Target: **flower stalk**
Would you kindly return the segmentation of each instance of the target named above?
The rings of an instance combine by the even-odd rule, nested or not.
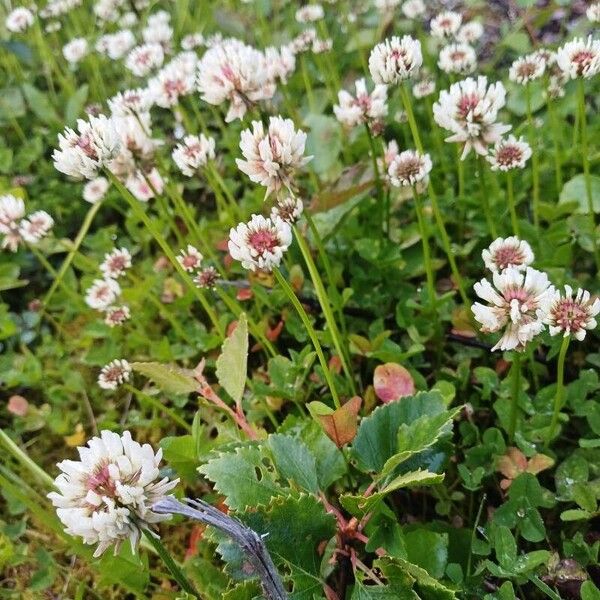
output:
[[[517,421],[518,408],[521,386],[521,358],[520,353],[517,351],[513,353],[513,358],[511,370],[511,398],[508,433],[509,443],[513,443],[515,437]]]
[[[557,429],[560,411],[562,407],[564,395],[564,374],[566,354],[570,343],[570,336],[563,337],[558,357],[557,370],[556,391],[554,400],[552,417],[545,444],[545,448],[548,449],[553,439]]]

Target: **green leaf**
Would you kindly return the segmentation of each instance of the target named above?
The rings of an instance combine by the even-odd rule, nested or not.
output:
[[[185,370],[173,365],[162,364],[157,362],[132,362],[131,366],[133,370],[147,377],[165,393],[176,394],[189,394],[198,390],[198,383],[193,376],[191,371]]]
[[[494,537],[494,545],[497,559],[499,564],[506,570],[510,572],[514,570],[517,556],[517,549],[514,537],[508,527],[501,526],[496,529]]]
[[[215,489],[226,497],[226,505],[235,510],[244,510],[247,506],[255,508],[260,505],[267,505],[272,497],[278,496],[284,493],[283,488],[277,484],[274,466],[268,461],[259,447],[255,446],[239,447],[231,452],[221,453],[197,469],[214,483]]]
[[[333,117],[319,114],[309,114],[304,120],[310,130],[307,136],[306,147],[306,153],[314,157],[311,163],[317,174],[323,174],[330,170],[337,160],[342,147],[342,142],[341,127],[338,121]]]
[[[297,496],[280,497],[274,498],[268,507],[260,507],[240,516],[241,520],[260,535],[264,535],[266,545],[276,565],[289,571],[289,578],[293,583],[292,599],[311,599],[316,595],[321,598],[323,587],[323,580],[321,574],[321,546],[335,535],[336,525],[334,516],[326,512],[322,503],[312,496],[301,494]]]
[[[387,460],[397,453],[397,434],[401,425],[411,423],[425,415],[432,416],[444,412],[445,408],[443,397],[438,392],[420,392],[414,396],[403,398],[397,402],[390,403],[375,409],[371,415],[362,420],[352,446],[351,453],[363,470],[368,471],[381,472]]]
[[[340,501],[343,507],[353,515],[362,517],[369,512],[388,494],[399,489],[433,485],[443,482],[444,474],[437,474],[426,471],[418,470],[399,475],[378,492],[374,493],[367,497],[360,495],[344,495],[340,497]]]
[[[25,97],[31,109],[41,121],[47,124],[60,124],[60,119],[55,109],[52,105],[47,95],[37,89],[30,84],[24,82],[22,89]]]
[[[249,342],[248,341],[248,328],[246,316],[243,312],[239,318],[235,329],[231,335],[223,342],[221,354],[217,360],[216,365],[216,374],[220,384],[237,404],[241,401],[245,387],[247,372],[247,362]]]
[[[272,454],[273,461],[280,475],[284,478],[292,481],[305,490],[316,494],[318,490],[316,463],[315,457],[303,442],[287,435],[277,434],[271,434],[267,440],[267,444]]]
[[[407,554],[407,560],[414,564],[419,566],[426,570],[431,576],[437,579],[443,578],[448,560],[448,547],[449,539],[447,533],[438,533],[422,528],[403,533]]]
[[[570,509],[562,512],[560,516],[560,519],[565,522],[577,521],[582,520],[589,520],[595,516],[595,515],[585,510],[575,509]]]
[[[189,480],[194,481],[197,477],[198,458],[196,450],[196,444],[194,439],[190,434],[176,437],[166,437],[161,440],[160,446],[163,450],[163,455],[166,462],[181,476]]]
[[[582,173],[574,177],[564,184],[559,197],[559,204],[567,203],[575,201],[579,204],[578,212],[583,213],[589,213],[586,188],[585,183],[585,177]],[[593,211],[600,214],[600,177],[592,174],[590,177],[591,182],[592,200]]]
[[[580,590],[581,600],[600,600],[600,590],[595,586],[593,582],[588,580],[583,583]]]
[[[70,96],[65,108],[65,121],[67,125],[71,125],[75,123],[77,119],[81,114],[87,100],[89,91],[89,85],[84,84],[71,96]]]

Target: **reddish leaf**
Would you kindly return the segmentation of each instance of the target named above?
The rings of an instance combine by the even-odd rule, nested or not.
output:
[[[357,431],[357,417],[363,400],[359,396],[355,396],[335,411],[320,402],[310,402],[309,409],[311,413],[321,424],[328,437],[340,448],[354,439]]]
[[[415,391],[414,381],[409,371],[400,365],[395,363],[387,363],[376,367],[374,375],[374,387],[376,395],[382,402],[387,403],[399,400],[403,397],[413,395]]]
[[[14,395],[9,398],[7,405],[7,410],[14,415],[23,417],[27,414],[29,407],[28,401],[22,396],[18,395]]]

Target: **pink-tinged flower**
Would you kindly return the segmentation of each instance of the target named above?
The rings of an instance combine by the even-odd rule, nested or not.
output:
[[[564,285],[565,292],[563,296],[557,289],[548,313],[544,321],[549,327],[549,331],[552,336],[561,334],[565,337],[572,336],[581,341],[585,338],[587,330],[596,329],[597,323],[595,318],[600,312],[600,297],[592,298],[589,292],[579,288],[573,298],[573,289],[568,285]]]
[[[425,78],[415,84],[412,89],[414,97],[418,99],[428,96],[434,93],[436,88],[436,84],[433,79]]]
[[[156,194],[161,194],[164,187],[164,182],[157,169],[153,168],[150,172],[146,173],[140,170],[136,171],[128,177],[125,183],[127,188],[139,201],[146,202],[155,197]]]
[[[24,240],[29,243],[34,244],[36,243],[48,234],[54,225],[54,221],[48,213],[42,210],[40,210],[31,214],[26,218],[22,220],[19,226],[19,233]]]
[[[280,264],[283,254],[288,248],[292,241],[292,233],[290,225],[278,217],[272,219],[253,214],[251,220],[247,223],[242,223],[230,230],[230,238],[228,244],[229,253],[236,260],[240,261],[244,268],[251,270],[271,271]]]
[[[300,130],[296,130],[293,121],[276,116],[269,119],[268,129],[265,133],[263,123],[259,121],[252,121],[252,130],[248,129],[241,132],[240,148],[245,160],[236,159],[236,164],[241,171],[248,175],[251,180],[267,188],[267,194],[285,187],[289,189],[292,184],[295,172],[311,160],[312,156],[304,156],[306,133]]]
[[[333,47],[333,40],[329,38],[325,39],[320,39],[318,38],[313,40],[312,44],[311,49],[314,54],[319,54],[331,51]]]
[[[83,199],[87,202],[93,204],[102,200],[104,197],[110,185],[107,179],[103,177],[98,177],[86,183],[83,189]]]
[[[119,93],[107,101],[112,115],[116,117],[123,117],[139,115],[143,115],[149,111],[153,104],[152,96],[147,88],[139,88],[135,89],[130,89]]]
[[[75,38],[65,45],[62,50],[64,58],[71,64],[76,64],[82,60],[88,53],[88,41],[84,38]]]
[[[454,43],[443,47],[440,51],[438,59],[438,65],[441,70],[447,73],[461,74],[465,75],[473,72],[477,64],[475,50],[469,44],[461,43]]]
[[[423,15],[426,11],[426,7],[423,0],[406,0],[402,5],[402,11],[406,18],[410,19],[414,19]]]
[[[131,50],[125,61],[126,68],[138,77],[143,77],[147,75],[152,71],[158,68],[163,64],[164,58],[164,51],[162,45],[158,43],[147,43],[136,47]]]
[[[54,482],[55,490],[48,495],[67,534],[81,538],[85,544],[96,545],[95,558],[114,545],[115,555],[124,541],[128,540],[134,553],[143,530],[151,530],[152,525],[169,518],[169,515],[155,513],[152,509],[153,505],[166,497],[179,481],[161,477],[159,468],[162,457],[161,449],[155,454],[151,446],[133,441],[129,432],[125,431],[122,436],[104,429],[99,436],[89,440],[86,447],[78,447],[79,460],[64,460],[57,465],[61,472]]]
[[[258,101],[271,98],[275,91],[275,85],[271,76],[265,55],[258,50],[235,39],[231,39],[209,49],[199,62],[197,80],[197,87],[203,100],[214,105],[220,105],[228,100],[229,108],[225,120],[230,122],[236,119],[241,119],[252,104]]]
[[[589,21],[593,23],[597,23],[600,22],[600,2],[595,2],[588,7],[586,11],[586,15]]]
[[[196,72],[198,61],[194,52],[183,52],[158,72],[148,83],[148,92],[154,103],[163,108],[171,108],[177,105],[182,97],[192,94],[195,90],[196,76]]]
[[[129,381],[131,375],[132,369],[128,361],[121,359],[115,359],[102,368],[98,377],[98,384],[102,389],[109,390],[115,390],[120,385]]]
[[[507,238],[498,238],[486,249],[482,251],[482,255],[486,268],[493,272],[500,272],[508,268],[512,268],[523,271],[533,262],[534,258],[533,252],[529,244],[525,241],[520,239],[515,236],[511,236]]]
[[[189,177],[196,175],[199,170],[207,164],[209,160],[215,160],[215,142],[214,138],[205,136],[202,134],[199,136],[189,135],[184,138],[182,143],[176,146],[172,153],[172,157],[175,163],[182,173]]]
[[[442,39],[451,37],[456,35],[462,23],[462,17],[460,14],[453,11],[444,11],[431,20],[430,25],[431,34],[433,37]]]
[[[267,47],[265,50],[265,56],[270,77],[274,81],[279,80],[281,83],[286,84],[290,75],[294,72],[296,65],[296,60],[295,53],[290,45],[278,48],[274,47]]]
[[[323,19],[324,15],[323,7],[319,4],[308,4],[296,10],[295,17],[297,22],[302,23],[314,22]]]
[[[25,206],[23,200],[11,194],[8,194],[0,196],[0,233],[7,234],[11,230],[18,227],[18,222],[25,216]]]
[[[121,294],[121,288],[115,279],[95,279],[92,285],[86,292],[85,301],[87,305],[96,310],[100,311],[104,311],[110,307]]]
[[[194,33],[186,35],[182,38],[181,43],[181,48],[184,50],[192,50],[205,45],[205,40],[204,36],[200,33]]]
[[[303,31],[297,36],[292,40],[291,47],[292,51],[296,54],[308,51],[316,40],[317,38],[316,30],[313,28],[308,28]]]
[[[518,168],[523,169],[532,154],[531,146],[522,138],[516,138],[511,134],[507,138],[499,140],[490,151],[490,154],[486,157],[493,171],[507,171]]]
[[[355,82],[356,96],[353,96],[345,90],[341,90],[338,94],[339,105],[334,105],[333,110],[338,120],[344,125],[348,127],[354,127],[359,124],[368,123],[382,119],[386,116],[388,111],[387,100],[387,85],[376,85],[371,95],[367,90],[366,82],[363,77]]]
[[[125,248],[116,249],[106,254],[104,260],[100,266],[100,268],[105,278],[117,279],[123,275],[132,265],[132,258],[130,252]]]
[[[547,274],[528,267],[524,273],[518,269],[510,267],[500,272],[493,273],[493,285],[485,278],[475,284],[474,288],[477,295],[490,304],[473,303],[472,310],[475,318],[481,325],[481,331],[487,333],[503,331],[503,335],[491,351],[523,350],[528,342],[543,331],[545,319],[551,306],[555,289],[549,282]]]
[[[8,31],[15,33],[22,33],[28,29],[34,22],[34,16],[30,10],[24,7],[18,7],[11,11],[7,16],[5,21],[5,25]]]
[[[407,35],[401,38],[394,36],[375,46],[371,52],[369,59],[369,69],[375,84],[397,84],[406,79],[415,77],[422,65],[423,61],[420,42]]]
[[[107,309],[105,313],[105,317],[104,321],[107,325],[111,327],[120,326],[124,324],[130,317],[130,311],[129,306],[123,305],[121,306],[112,306]]]
[[[114,121],[103,115],[96,117],[91,116],[88,121],[77,120],[77,131],[67,127],[64,132],[58,135],[59,149],[54,149],[53,156],[54,166],[59,171],[76,179],[94,179],[102,167],[107,167],[119,152],[121,145],[119,136],[116,130]]]
[[[278,217],[287,223],[294,224],[300,217],[303,211],[304,206],[301,198],[289,196],[280,200],[272,207],[271,214],[271,220],[273,221]]]
[[[406,150],[397,155],[390,163],[387,173],[391,184],[398,187],[405,186],[413,186],[420,182],[425,181],[428,177],[428,175],[432,168],[432,163],[429,154],[421,154],[416,151],[410,150]]]
[[[582,38],[576,38],[560,47],[556,53],[556,61],[559,68],[572,79],[580,77],[586,78],[590,78],[595,75],[600,71],[600,40],[596,40],[589,36],[586,41]]]
[[[459,30],[456,35],[456,38],[458,42],[469,44],[473,44],[479,40],[483,36],[484,28],[482,24],[476,21],[471,21],[461,26]]]
[[[101,54],[105,54],[112,60],[119,60],[122,58],[135,46],[136,42],[135,37],[131,30],[125,29],[111,34],[105,34],[98,39],[95,46],[96,51]]]
[[[205,289],[215,289],[219,279],[219,273],[214,267],[210,266],[203,269],[194,277],[193,281],[198,288]]]
[[[480,155],[486,155],[488,151],[488,146],[499,141],[502,135],[511,129],[510,125],[496,122],[499,110],[505,105],[506,95],[505,89],[501,82],[488,85],[487,78],[482,76],[476,79],[468,78],[452,85],[449,90],[441,91],[438,102],[433,105],[434,118],[437,124],[451,132],[451,136],[446,138],[446,142],[456,142],[464,145],[461,159],[466,158],[472,148]]]
[[[541,53],[538,52],[519,58],[513,62],[509,70],[509,79],[512,81],[522,85],[525,85],[543,76],[546,66],[546,61],[544,57]]]
[[[199,269],[203,260],[203,256],[192,244],[188,244],[186,249],[181,250],[177,258],[180,265],[188,272],[193,272]]]

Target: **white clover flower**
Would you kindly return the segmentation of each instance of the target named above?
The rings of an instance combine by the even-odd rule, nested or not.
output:
[[[313,28],[306,29],[293,39],[291,43],[291,48],[294,53],[297,54],[308,51],[316,40],[317,38],[316,30]]]
[[[194,284],[198,287],[202,289],[215,289],[219,279],[219,275],[217,270],[214,267],[210,266],[201,270],[193,279]]]
[[[453,133],[445,141],[463,144],[462,160],[468,155],[471,149],[482,155],[487,155],[488,145],[496,143],[504,133],[510,130],[510,125],[496,122],[499,110],[505,105],[506,93],[505,89],[501,82],[488,85],[487,78],[482,76],[476,79],[468,78],[452,85],[449,90],[441,91],[438,102],[433,105],[434,118],[437,124]]]
[[[461,43],[472,44],[478,41],[482,37],[484,32],[484,28],[482,24],[476,21],[471,21],[461,26],[456,35],[456,40]]]
[[[54,224],[54,221],[48,213],[42,210],[39,210],[29,215],[19,223],[19,233],[23,240],[29,243],[34,244],[38,242],[50,232]]]
[[[468,44],[462,43],[453,43],[443,47],[440,51],[438,61],[438,65],[440,69],[447,73],[453,73],[466,75],[472,73],[475,69],[477,61],[474,48]]]
[[[341,90],[338,94],[339,105],[334,105],[333,110],[336,117],[342,124],[348,127],[353,127],[360,124],[379,120],[385,117],[388,111],[387,100],[387,85],[376,85],[371,95],[367,90],[365,78],[361,78],[355,82],[356,96],[353,96],[345,90]]]
[[[160,44],[165,52],[170,52],[170,45],[174,35],[173,29],[168,22],[160,22],[150,23],[142,31],[142,35],[143,39],[146,44]]]
[[[586,16],[589,21],[593,23],[597,23],[600,22],[600,2],[595,2],[588,7],[586,11]]]
[[[100,264],[100,269],[106,279],[116,279],[122,276],[132,265],[132,258],[130,252],[125,248],[115,248],[109,253],[105,254],[104,261]]]
[[[493,273],[493,285],[485,278],[475,284],[474,289],[478,296],[490,304],[486,305],[477,302],[473,304],[472,309],[475,318],[481,325],[481,332],[494,333],[503,330],[503,335],[491,351],[523,350],[528,342],[543,331],[545,319],[551,306],[555,289],[549,282],[547,274],[528,267],[524,273],[516,268],[508,268],[500,272]]]
[[[172,157],[175,163],[183,174],[189,177],[193,176],[210,161],[215,159],[215,139],[202,134],[199,136],[189,135],[184,138],[182,143],[176,146],[172,153]]]
[[[205,45],[205,40],[204,36],[200,33],[194,33],[186,35],[182,38],[181,43],[181,48],[184,50],[192,50],[196,48],[201,47]]]
[[[102,177],[98,177],[87,182],[83,189],[83,199],[87,202],[93,204],[102,200],[105,196],[110,184],[106,178]]]
[[[378,159],[379,167],[387,176],[388,170],[390,166],[395,159],[399,154],[399,149],[398,144],[396,140],[390,140],[387,144],[383,143],[383,158]]]
[[[136,89],[131,89],[120,92],[108,100],[108,105],[111,111],[111,115],[118,117],[122,117],[134,115],[141,115],[148,112],[154,103],[152,95],[147,88],[138,88]]]
[[[76,179],[94,179],[102,167],[107,167],[120,150],[120,140],[113,121],[102,114],[97,117],[90,116],[88,122],[81,119],[77,120],[77,131],[67,127],[63,133],[58,135],[59,149],[55,149],[53,153],[54,166],[59,171]]]
[[[131,71],[134,75],[141,77],[145,76],[162,65],[164,60],[164,51],[162,46],[157,43],[146,43],[132,49],[127,56],[125,63],[126,68]]]
[[[196,72],[198,60],[194,52],[182,52],[167,65],[156,74],[148,83],[149,93],[156,105],[165,108],[169,108],[178,104],[181,97],[195,92]]]
[[[101,36],[97,41],[95,47],[96,51],[102,54],[106,54],[111,60],[118,60],[122,58],[134,47],[136,42],[135,37],[131,30],[125,29],[114,33]]]
[[[432,79],[426,78],[416,83],[415,83],[412,89],[415,98],[419,99],[430,95],[434,93],[436,89],[436,82]]]
[[[44,30],[47,33],[53,33],[61,30],[62,26],[62,24],[58,21],[53,21],[49,22],[45,25]]]
[[[114,22],[119,18],[119,11],[125,0],[97,0],[94,4],[94,13],[101,21]]]
[[[279,80],[281,83],[286,84],[290,75],[294,72],[296,65],[296,57],[291,45],[277,47],[267,47],[265,50],[265,58],[271,81]]]
[[[203,100],[214,105],[220,105],[228,100],[229,108],[225,120],[229,122],[243,117],[250,105],[258,101],[271,98],[275,91],[275,85],[271,77],[265,54],[237,40],[233,39],[211,48],[206,52],[200,61],[198,67],[197,86]]]
[[[269,118],[269,129],[265,132],[262,122],[252,121],[252,129],[247,129],[241,132],[240,148],[245,160],[236,159],[236,164],[241,171],[248,175],[253,182],[265,186],[268,194],[283,187],[290,188],[295,172],[311,160],[312,156],[304,156],[306,133],[300,130],[296,130],[293,121],[278,116]]]
[[[302,23],[314,22],[323,19],[324,15],[323,7],[319,4],[307,4],[297,10],[295,14],[295,18],[297,22]]]
[[[270,217],[273,222],[277,217],[290,224],[294,224],[299,219],[302,214],[304,207],[302,199],[294,196],[289,196],[280,200],[272,207]]]
[[[99,311],[104,311],[115,302],[115,300],[121,295],[121,289],[118,283],[113,279],[108,278],[104,279],[95,279],[91,287],[86,290],[85,301],[89,307]]]
[[[523,271],[532,264],[534,257],[533,251],[528,243],[515,236],[511,236],[507,238],[497,238],[488,248],[482,251],[482,258],[487,269],[494,273],[503,271],[508,268],[512,268]]]
[[[24,7],[18,7],[11,11],[7,16],[5,22],[5,26],[10,32],[17,33],[22,33],[28,29],[34,22],[34,15],[30,10]]]
[[[230,230],[230,236],[228,244],[229,253],[236,260],[240,261],[244,268],[254,271],[258,270],[270,272],[280,264],[284,253],[292,243],[292,233],[290,225],[278,217],[266,218],[261,215],[253,215],[248,223],[240,223],[237,227]]]
[[[161,449],[155,454],[150,445],[142,445],[132,440],[130,432],[125,431],[122,436],[104,429],[99,436],[89,440],[86,447],[78,447],[79,461],[65,460],[57,464],[61,472],[55,480],[54,485],[58,491],[48,494],[67,533],[82,538],[86,545],[98,545],[93,555],[97,557],[113,545],[116,553],[125,539],[129,541],[134,553],[143,530],[149,530],[153,524],[168,519],[169,515],[158,514],[152,511],[152,506],[164,498],[177,484],[179,480],[160,479],[159,467],[162,457]]]
[[[328,52],[333,48],[333,40],[329,38],[327,39],[320,39],[316,38],[312,43],[311,49],[314,54],[319,54],[323,53]]]
[[[546,61],[541,53],[533,53],[519,58],[513,62],[509,70],[509,79],[514,82],[523,85],[540,78],[544,74],[546,66]]]
[[[125,305],[119,306],[112,306],[107,309],[105,313],[104,323],[111,327],[122,326],[131,316],[129,307]]]
[[[432,168],[432,163],[429,154],[421,154],[412,150],[406,150],[394,157],[389,165],[387,173],[391,184],[397,187],[406,186],[413,186],[422,181],[426,180]]]
[[[397,84],[406,79],[416,76],[423,62],[420,42],[407,35],[401,38],[394,36],[375,46],[371,52],[369,59],[369,69],[375,84]]]
[[[430,30],[433,37],[442,39],[451,37],[456,35],[462,23],[462,15],[453,11],[444,11],[433,18],[430,22]]]
[[[145,202],[155,197],[156,194],[162,194],[164,187],[164,182],[160,174],[156,168],[152,168],[148,173],[142,170],[137,170],[128,176],[125,182],[127,188],[138,201]]]
[[[382,13],[391,12],[399,6],[401,0],[374,0],[374,5],[377,10]]]
[[[150,137],[152,128],[150,113],[143,113],[135,116],[113,117],[113,121],[118,132],[121,142],[120,151],[111,162],[109,166],[111,171],[122,181],[126,181],[130,177],[135,177],[138,170],[138,165],[146,166],[153,163],[154,152],[161,141]]]
[[[88,53],[88,41],[84,38],[75,38],[63,47],[62,52],[65,59],[71,64],[75,64],[81,61]]]
[[[137,16],[134,12],[130,11],[122,15],[118,22],[119,26],[124,27],[131,27],[137,24],[139,20]]]
[[[190,244],[188,244],[186,249],[182,249],[177,257],[177,260],[184,270],[191,273],[199,269],[203,260],[203,256],[197,248]]]
[[[509,135],[507,138],[499,140],[490,151],[490,154],[486,157],[493,171],[507,171],[518,168],[524,169],[527,161],[531,156],[532,152],[530,145],[521,137],[517,139],[514,135]]]
[[[414,19],[423,15],[426,11],[426,7],[423,0],[406,0],[402,5],[401,9],[406,18],[410,19]]]
[[[597,74],[600,70],[600,40],[594,40],[591,35],[585,40],[582,38],[576,38],[560,47],[556,53],[556,61],[559,68],[572,79],[580,77],[589,78]]]
[[[3,249],[7,249],[13,252],[17,251],[18,247],[22,240],[20,229],[20,222],[25,213],[25,209],[23,200],[10,194],[0,196],[0,232],[3,236],[2,242],[0,246]]]
[[[544,321],[549,327],[550,336],[561,334],[565,337],[572,335],[579,341],[584,340],[587,331],[596,328],[597,322],[595,318],[600,312],[600,297],[592,298],[589,292],[582,289],[578,289],[573,299],[573,289],[568,285],[564,285],[565,292],[564,296],[556,289],[549,311]]]

